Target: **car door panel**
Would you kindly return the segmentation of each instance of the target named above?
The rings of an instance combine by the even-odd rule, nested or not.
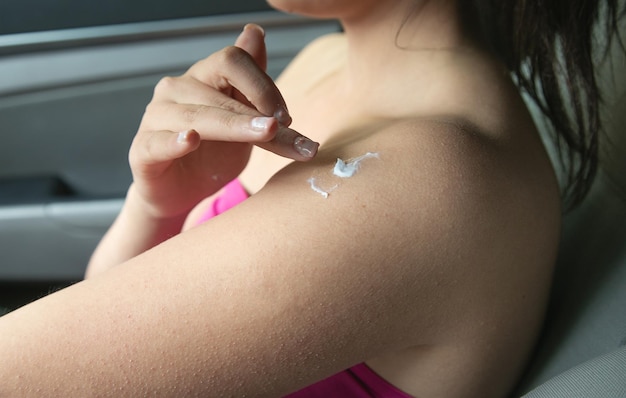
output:
[[[196,61],[232,43],[246,22],[259,22],[266,30],[268,49],[268,73],[275,78],[293,56],[308,42],[322,34],[337,30],[336,23],[309,20],[269,11],[254,13],[234,14],[58,31],[5,35],[0,37],[0,122],[3,138],[0,147],[0,280],[75,280],[81,277],[90,254],[121,208],[122,199],[131,180],[127,159],[128,149],[155,84],[162,76],[180,74]]]

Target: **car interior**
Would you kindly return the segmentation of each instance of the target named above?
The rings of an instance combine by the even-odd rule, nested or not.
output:
[[[600,148],[601,164],[591,192],[581,205],[564,217],[561,244],[546,322],[535,356],[519,390],[528,398],[559,397],[626,397],[626,94],[626,58],[624,44],[626,37],[626,25],[622,18],[618,40],[614,40],[604,61],[599,60],[599,81],[604,93],[604,121],[606,130],[602,138],[604,145]],[[542,124],[538,111],[531,106],[540,128]]]
[[[228,2],[150,0],[91,2],[81,0],[54,2],[43,0],[12,0],[0,2],[0,123],[3,139],[0,148],[0,316],[44,295],[82,279],[91,252],[120,209],[131,178],[127,158],[128,149],[155,84],[162,76],[180,74],[196,61],[234,42],[241,28],[248,22],[257,22],[266,29],[268,45],[268,73],[275,78],[297,52],[315,37],[340,30],[333,21],[312,20],[272,11],[263,0],[232,0]],[[614,40],[607,61],[601,63],[599,79],[606,91],[604,119],[608,130],[601,151],[602,162],[590,194],[580,206],[564,217],[562,239],[545,326],[530,364],[513,396],[534,398],[561,397],[626,397],[626,59],[623,43]],[[547,130],[537,108],[528,103],[541,131]],[[621,39],[626,42],[626,25],[622,20]]]
[[[264,0],[241,0],[226,2],[152,0],[92,2],[77,0],[50,2],[46,0],[0,2],[0,118],[4,141],[0,148],[0,298],[0,307],[10,308],[81,279],[91,252],[118,212],[131,179],[127,157],[130,144],[155,85],[162,76],[181,74],[193,63],[232,43],[246,23],[255,22],[265,27],[268,44],[268,73],[274,78],[305,44],[322,34],[339,30],[335,22],[308,20],[271,11]]]

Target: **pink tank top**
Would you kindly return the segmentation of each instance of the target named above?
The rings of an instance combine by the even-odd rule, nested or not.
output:
[[[289,395],[285,398],[411,398],[411,396],[398,389],[383,379],[365,364],[359,364],[302,389]],[[247,198],[248,194],[238,180],[234,180],[226,185],[221,193],[198,221],[198,225],[228,210]]]

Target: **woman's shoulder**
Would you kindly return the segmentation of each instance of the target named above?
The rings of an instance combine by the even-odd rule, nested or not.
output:
[[[274,175],[263,189],[232,210],[198,229],[186,246],[214,252],[215,273],[232,272],[233,264],[243,263],[242,279],[271,287],[272,303],[267,309],[286,308],[281,322],[301,327],[302,303],[308,303],[304,331],[312,333],[325,350],[329,341],[355,341],[352,331],[359,330],[358,351],[353,362],[367,360],[382,353],[369,348],[395,341],[403,347],[427,344],[460,348],[459,373],[473,366],[488,372],[500,371],[487,365],[520,359],[519,351],[530,345],[524,336],[536,327],[557,243],[555,227],[550,225],[547,208],[541,209],[541,189],[521,169],[509,148],[475,126],[456,120],[409,118],[371,123],[327,142],[311,162],[293,162]],[[492,358],[505,351],[507,358]]]
[[[463,120],[423,118],[408,118],[391,122],[385,121],[365,127],[360,127],[361,135],[349,131],[344,139],[339,135],[328,141],[322,148],[314,161],[306,164],[293,164],[287,167],[291,173],[303,174],[302,178],[327,179],[329,187],[339,186],[328,196],[341,195],[341,187],[365,184],[369,193],[379,191],[378,198],[385,196],[397,200],[397,204],[411,205],[417,203],[424,209],[441,210],[452,216],[450,210],[454,208],[464,212],[471,208],[488,213],[485,218],[494,213],[494,209],[504,209],[517,204],[525,198],[531,203],[554,194],[550,167],[533,165],[533,155],[520,148],[514,148],[515,143],[503,142],[479,127]],[[349,178],[343,178],[333,175],[338,162],[349,162],[359,160],[357,172]],[[406,203],[403,198],[411,197],[411,203]],[[511,197],[517,197],[517,201],[511,201]]]
[[[476,293],[476,299],[488,300],[489,294],[507,297],[514,290],[529,293],[531,288],[548,280],[558,242],[559,220],[558,195],[546,171],[531,164],[532,158],[476,128],[457,121],[408,119],[382,124],[358,139],[329,142],[312,162],[291,164],[276,174],[258,194],[265,206],[275,204],[281,196],[291,198],[279,210],[298,213],[305,209],[312,214],[309,228],[320,236],[329,236],[328,227],[342,231],[336,238],[350,255],[360,255],[350,251],[354,247],[365,250],[352,234],[352,228],[359,228],[359,240],[369,235],[366,245],[376,248],[366,252],[383,262],[386,256],[394,256],[397,269],[412,272],[435,265],[439,276],[454,279],[463,274],[463,288]],[[508,308],[526,314],[521,301]],[[479,310],[482,304],[471,309]]]

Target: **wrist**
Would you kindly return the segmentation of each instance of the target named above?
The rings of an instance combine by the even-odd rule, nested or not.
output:
[[[190,210],[185,211],[173,214],[165,214],[158,209],[148,201],[144,199],[137,189],[137,188],[133,182],[128,189],[124,204],[123,211],[129,213],[136,222],[153,224],[156,225],[174,225],[179,224],[182,226]]]
[[[132,231],[140,236],[146,241],[146,250],[180,233],[189,212],[185,212],[174,215],[164,215],[160,214],[138,194],[134,184],[131,184],[127,193],[126,199],[120,215],[125,225],[125,230]]]

